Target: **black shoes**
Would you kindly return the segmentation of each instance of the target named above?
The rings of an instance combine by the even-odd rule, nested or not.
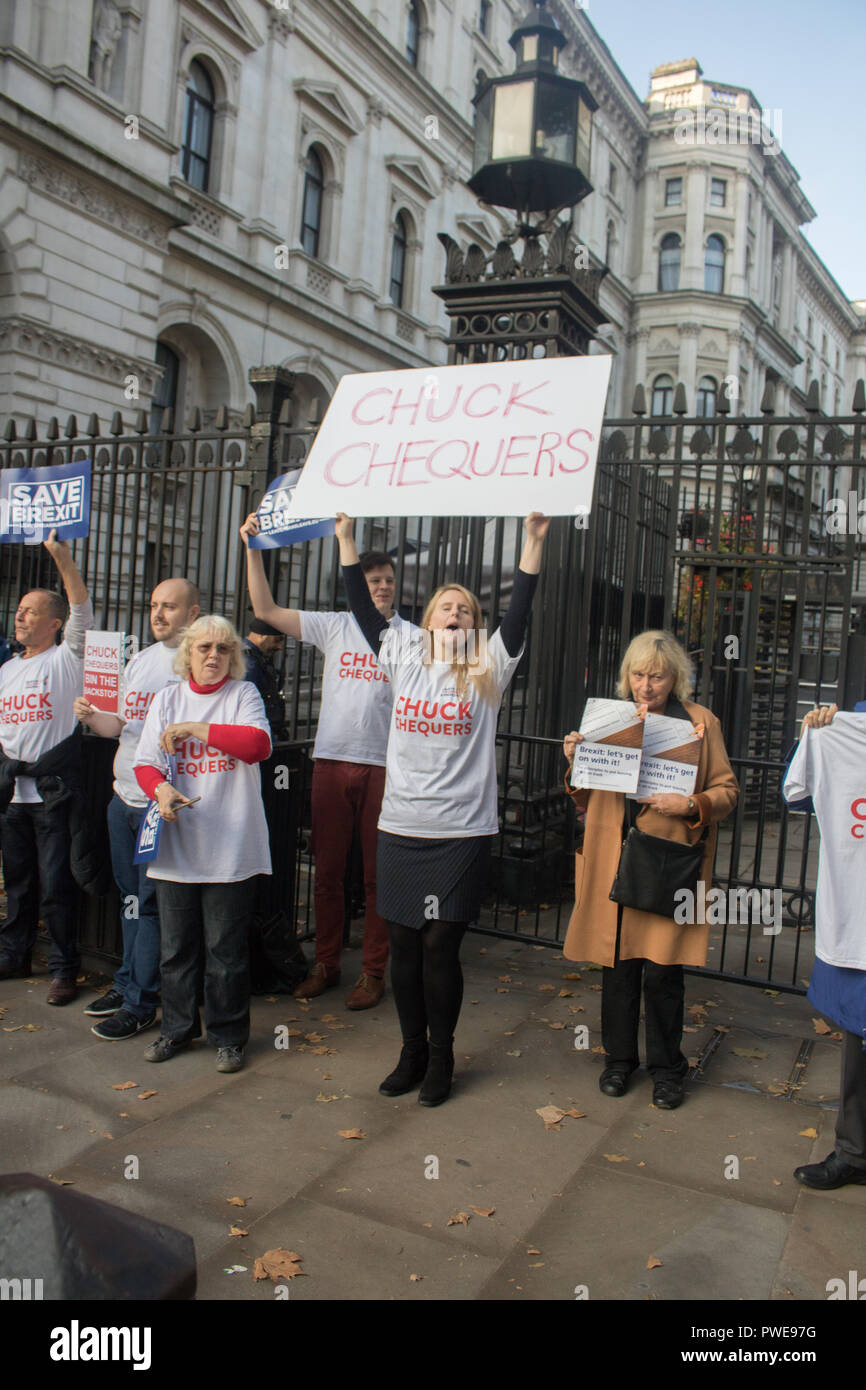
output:
[[[429,1045],[429,1061],[419,1096],[419,1104],[430,1107],[437,1106],[445,1101],[450,1094],[454,1067],[453,1049],[451,1045],[436,1044],[431,1041]]]
[[[685,1096],[682,1080],[671,1078],[654,1082],[653,1095],[653,1105],[660,1109],[672,1110],[677,1108],[683,1103]]]
[[[425,1037],[404,1042],[397,1066],[385,1079],[379,1087],[380,1094],[390,1097],[396,1097],[407,1093],[424,1079],[428,1065],[428,1045]]]
[[[123,1005],[123,994],[112,987],[101,996],[92,1001],[82,1012],[86,1015],[99,1018],[103,1018],[114,1014],[121,1010]]]
[[[823,1162],[801,1166],[795,1169],[793,1175],[802,1185],[819,1190],[831,1190],[850,1184],[866,1185],[866,1168],[858,1167],[848,1164],[837,1156],[835,1152],[831,1152]]]
[[[619,1098],[626,1094],[630,1077],[635,1068],[612,1065],[605,1068],[599,1079],[599,1088],[602,1093],[608,1096]]]
[[[155,1010],[143,1019],[140,1019],[130,1011],[121,1008],[113,1015],[105,1017],[91,1028],[91,1032],[96,1036],[105,1040],[123,1040],[132,1037],[154,1025],[156,1018]]]

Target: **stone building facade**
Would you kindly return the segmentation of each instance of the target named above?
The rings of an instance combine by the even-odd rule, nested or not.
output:
[[[520,0],[5,0],[0,27],[0,416],[39,422],[96,412],[104,425],[118,409],[127,423],[143,407],[157,426],[169,406],[182,421],[197,404],[207,420],[221,404],[238,413],[253,396],[247,376],[253,366],[277,363],[295,372],[294,424],[317,420],[342,373],[442,363],[446,358],[444,309],[431,290],[444,278],[438,231],[491,251],[507,224],[504,214],[479,204],[465,186],[473,153],[472,96],[479,78],[513,69],[508,37],[527,6]],[[855,380],[866,373],[865,304],[851,304],[800,232],[814,214],[751,92],[706,80],[694,59],[655,69],[647,102],[638,97],[575,0],[550,0],[567,39],[562,70],[585,80],[600,105],[594,123],[590,197],[575,210],[575,230],[597,261],[609,265],[600,298],[609,322],[594,349],[615,354],[608,414],[629,412],[635,383],[643,383],[655,413],[669,408],[673,383],[684,383],[690,411],[710,414],[723,379],[750,412],[771,383],[778,411],[801,410],[809,381],[817,379],[824,411],[848,410]],[[762,139],[711,139],[702,111],[757,124]]]

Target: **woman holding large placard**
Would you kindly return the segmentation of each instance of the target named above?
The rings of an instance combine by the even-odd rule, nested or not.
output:
[[[449,1096],[453,1071],[453,1036],[462,1001],[463,984],[459,948],[469,923],[477,918],[486,881],[492,839],[498,830],[495,736],[500,700],[518,665],[550,519],[533,512],[526,520],[526,536],[509,607],[498,631],[487,640],[478,599],[460,585],[445,585],[429,600],[419,628],[406,623],[399,631],[389,630],[372,601],[360,570],[351,519],[339,513],[336,528],[349,605],[394,690],[383,802],[380,816],[377,873],[377,910],[388,921],[394,994],[404,1043],[398,1065],[378,1089],[387,1096],[404,1095],[421,1081],[420,1104],[436,1106]]]
[[[624,1096],[630,1075],[638,1066],[638,1031],[642,982],[645,1006],[647,1066],[654,1080],[653,1103],[661,1108],[674,1109],[684,1100],[683,1079],[689,1067],[681,1049],[684,1003],[683,965],[705,966],[709,934],[695,891],[699,877],[710,888],[716,841],[715,823],[725,818],[736,804],[739,789],[729,762],[717,716],[690,699],[694,679],[688,654],[670,633],[651,629],[634,638],[624,653],[617,694],[654,714],[681,719],[703,729],[695,786],[691,796],[663,791],[639,802],[613,790],[574,790],[570,783],[571,767],[581,735],[573,730],[564,739],[564,752],[569,764],[566,787],[575,804],[586,809],[584,844],[575,856],[575,903],[562,953],[571,961],[589,960],[602,965],[602,1039],[608,1060],[598,1083],[604,1095]],[[694,855],[693,910],[682,914],[684,922],[637,905],[663,892],[677,856],[688,859],[688,847],[698,847]],[[628,831],[636,825],[639,850],[646,856],[626,891],[625,843]],[[659,883],[653,886],[654,861],[659,864]],[[649,837],[673,843],[670,852]]]

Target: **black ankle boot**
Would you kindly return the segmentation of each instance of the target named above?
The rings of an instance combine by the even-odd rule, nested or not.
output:
[[[391,1097],[403,1095],[415,1087],[425,1076],[428,1066],[428,1046],[426,1037],[419,1037],[404,1041],[397,1067],[384,1079],[379,1088],[380,1094]]]
[[[431,1041],[429,1047],[429,1062],[419,1096],[419,1104],[427,1106],[437,1106],[446,1100],[450,1094],[454,1065],[453,1045],[436,1044]]]

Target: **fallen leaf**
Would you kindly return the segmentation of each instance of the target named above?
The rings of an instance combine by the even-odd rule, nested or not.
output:
[[[460,1212],[450,1218],[447,1223],[448,1226],[459,1224],[466,1226],[468,1226],[471,1217],[469,1213],[464,1211],[465,1212]]]
[[[497,977],[500,983],[506,984],[510,984],[512,980],[511,975],[505,974]]]
[[[227,1198],[227,1203],[236,1207],[246,1207],[246,1200],[238,1196]]]
[[[756,1155],[750,1155],[748,1156],[744,1156],[744,1161],[756,1161]]]
[[[136,1097],[140,1100],[145,1100],[154,1096],[158,1094],[158,1091],[153,1089],[149,1090],[145,1090]]]
[[[129,1116],[128,1112],[118,1112],[118,1117],[123,1118],[129,1118]]]
[[[505,994],[510,992],[507,987],[499,987],[497,986],[495,991],[496,993]]]
[[[700,1004],[688,1006],[686,1012],[692,1017],[699,1020],[702,1015],[706,1013],[706,1008]]]
[[[410,1282],[419,1282],[423,1280],[423,1276],[419,1274],[410,1274],[409,1278]]]
[[[325,1045],[309,1046],[305,1044],[301,1044],[297,1050],[301,1052],[307,1052],[313,1055],[335,1055],[335,1050]]]
[[[571,1108],[565,1111],[565,1115],[576,1118],[581,1118],[585,1117],[585,1112],[581,1112],[575,1108]]]
[[[565,1115],[565,1111],[554,1105],[550,1104],[543,1107],[537,1108],[536,1112],[546,1124],[554,1124],[561,1120]]]
[[[663,1266],[663,1262],[652,1254],[647,1261],[646,1269],[651,1269]]]
[[[598,1055],[602,1055],[605,1054],[605,1049],[603,1045],[597,1045],[591,1049],[591,1052]]]
[[[505,1054],[512,1057],[520,1057],[522,1054],[521,1050],[510,1050]]]
[[[823,1020],[818,1018],[813,1018],[812,1020],[815,1032],[820,1035],[828,1035],[831,1031],[830,1026]]]
[[[265,996],[265,1001],[268,1002],[274,1003],[278,1002],[277,997],[275,996]]]
[[[630,1161],[628,1157],[620,1154],[608,1154],[606,1153],[602,1155],[608,1162],[617,1163],[626,1162]]]
[[[818,1137],[817,1130],[813,1127],[810,1127],[798,1132],[800,1136],[815,1139]]]
[[[560,989],[557,997],[562,998],[569,998],[573,997],[573,991],[564,988]]]
[[[230,1236],[235,1237],[244,1237],[248,1235],[248,1230],[235,1225],[230,1225]]]
[[[688,1025],[683,1025],[683,1032],[694,1033],[700,1031],[697,1027]]]
[[[529,1269],[536,1269],[544,1267],[545,1262],[541,1261],[542,1262],[537,1262],[530,1264]]]
[[[267,1252],[261,1257],[255,1259],[253,1274],[253,1280],[262,1280],[269,1277],[274,1284],[281,1278],[291,1279],[305,1273],[299,1267],[303,1257],[293,1252],[281,1249],[274,1249]]]
[[[471,1204],[471,1209],[476,1215],[488,1218],[492,1217],[495,1211],[495,1208],[482,1208]]]
[[[582,978],[580,973],[576,972],[570,972],[563,975],[562,978],[568,980],[579,980]]]
[[[763,1060],[767,1059],[768,1055],[766,1052],[756,1048],[733,1048],[734,1055],[750,1059]]]
[[[316,1097],[316,1102],[326,1103],[337,1100],[338,1096],[335,1094],[326,1095],[321,1091]]]
[[[789,1088],[787,1084],[773,1083],[768,1085],[767,1089],[770,1094],[775,1095],[783,1095],[787,1093]]]
[[[42,1030],[43,1025],[37,1025],[30,1023],[32,1024],[23,1024],[11,1027],[5,1027],[4,1025],[3,1031],[10,1033],[16,1031],[28,1031],[30,1032]]]
[[[843,1032],[833,1032],[829,1035],[831,1040],[839,1041],[843,1040]]]
[[[772,989],[766,988],[762,992],[765,996],[772,997],[776,997],[779,995],[780,991]]]
[[[313,1045],[323,1043],[327,1035],[322,1035],[316,1032],[311,1032],[304,1035],[307,1042]]]
[[[139,1084],[135,1081],[129,1081],[122,1083],[117,1083],[112,1085],[112,1089],[122,1091],[134,1088]]]
[[[100,1132],[100,1137],[102,1137],[109,1140],[113,1140],[113,1135],[109,1132]]]
[[[49,1174],[48,1176],[51,1181],[58,1185],[74,1185],[73,1180],[65,1180],[54,1177],[53,1175]]]
[[[555,985],[544,983],[546,984],[542,984],[538,987],[540,992],[551,992],[555,991]]]
[[[780,1180],[774,1179],[773,1180],[773,1184],[777,1186],[781,1186],[782,1184]]]
[[[534,1247],[532,1247],[527,1249],[526,1254],[529,1256],[537,1256],[543,1254],[540,1250]]]
[[[551,1022],[548,1022],[548,1027],[554,1030],[561,1030],[565,1029],[566,1025],[563,1021],[555,1021]]]
[[[330,1014],[322,1015],[320,1021],[328,1023],[334,1023],[339,1021],[338,1016]]]
[[[350,1129],[338,1131],[340,1138],[349,1139],[361,1140],[366,1138],[366,1134],[358,1128]]]
[[[602,986],[598,984],[592,984],[588,987],[592,990],[597,992],[601,992]]]

